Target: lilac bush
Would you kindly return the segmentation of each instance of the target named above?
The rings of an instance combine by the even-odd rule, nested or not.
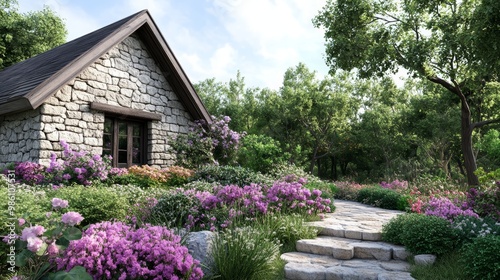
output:
[[[479,217],[472,209],[465,207],[461,207],[457,206],[458,202],[454,204],[449,198],[443,197],[432,197],[424,208],[425,209],[424,213],[427,215],[440,217],[449,220],[451,223],[457,216],[468,216],[477,218]]]
[[[20,182],[31,185],[52,184],[56,186],[64,184],[74,183],[73,182],[85,185],[90,185],[92,180],[106,180],[110,167],[110,158],[97,155],[91,155],[85,151],[75,151],[63,139],[59,142],[63,148],[62,156],[59,160],[56,155],[52,152],[48,168],[37,163],[27,162],[20,162],[15,164],[15,173]]]
[[[56,260],[57,268],[68,270],[78,265],[85,267],[88,273],[95,279],[201,279],[203,274],[198,261],[193,259],[186,247],[180,244],[181,238],[165,227],[157,226],[146,226],[136,229],[119,222],[103,222],[90,226],[83,234],[82,239],[71,242],[63,256]]]
[[[191,168],[197,167],[200,165],[210,163],[226,164],[234,161],[238,149],[240,145],[240,140],[245,134],[234,131],[229,128],[229,123],[231,119],[227,116],[221,118],[217,118],[212,116],[213,122],[208,124],[203,120],[197,120],[194,125],[190,127],[187,135],[180,135],[172,141],[171,145],[173,150],[177,156],[177,164]]]

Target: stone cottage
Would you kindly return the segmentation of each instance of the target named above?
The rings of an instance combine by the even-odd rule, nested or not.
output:
[[[30,161],[48,164],[51,153],[61,154],[60,140],[64,140],[72,146],[94,153],[113,155],[113,166],[124,167],[139,164],[147,164],[159,167],[165,167],[172,164],[175,158],[169,151],[169,136],[185,133],[192,122],[199,119],[210,121],[210,116],[170,48],[147,10],[138,13],[46,52],[0,71],[0,166],[17,161]]]

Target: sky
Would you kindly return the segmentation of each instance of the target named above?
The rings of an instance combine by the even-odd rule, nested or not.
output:
[[[214,78],[219,82],[227,82],[231,79],[235,79],[238,69],[244,78],[247,87],[268,88],[278,90],[282,84],[285,71],[289,68],[297,66],[302,61],[309,69],[317,72],[317,76],[320,80],[329,72],[324,59],[324,44],[323,31],[312,26],[312,19],[326,3],[326,0],[18,0],[20,12],[41,10],[45,4],[64,20],[68,31],[68,41],[77,38],[147,8],[158,27],[192,83],[197,83],[209,78]]]

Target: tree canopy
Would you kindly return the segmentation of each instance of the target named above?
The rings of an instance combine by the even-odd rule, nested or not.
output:
[[[498,93],[490,90],[487,85],[497,83],[500,69],[498,49],[491,52],[484,48],[498,46],[500,4],[494,0],[337,0],[329,0],[313,21],[316,27],[322,27],[325,31],[327,63],[334,74],[338,69],[349,70],[357,69],[359,76],[365,78],[393,73],[402,67],[414,76],[423,78],[443,87],[455,96],[456,102],[460,104],[461,118],[461,147],[469,184],[474,185],[479,183],[475,175],[476,161],[473,151],[472,136],[474,129],[500,120],[483,114],[483,99],[497,100],[489,97]]]
[[[26,13],[19,13],[17,7],[17,2],[14,0],[0,0],[0,70],[4,68],[26,59],[51,49],[65,42],[67,33],[63,20],[47,7],[40,11],[34,11]]]

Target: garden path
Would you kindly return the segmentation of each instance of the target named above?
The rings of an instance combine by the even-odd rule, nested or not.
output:
[[[316,239],[299,240],[296,245],[297,252],[286,253],[281,256],[287,263],[285,267],[285,277],[289,280],[325,280],[348,279],[369,280],[400,280],[413,279],[408,271],[410,266],[406,259],[409,255],[404,247],[382,242],[381,237],[382,225],[386,223],[392,218],[404,212],[399,211],[382,209],[355,202],[339,200],[335,200],[336,209],[334,213],[326,214],[324,220],[308,223],[321,229],[320,234]]]

